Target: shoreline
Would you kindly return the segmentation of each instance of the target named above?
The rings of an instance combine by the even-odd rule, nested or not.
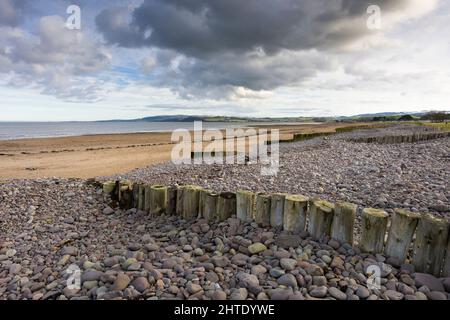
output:
[[[13,179],[54,177],[69,178],[89,178],[124,173],[137,168],[141,168],[160,163],[170,160],[172,145],[170,132],[153,132],[145,133],[105,134],[64,137],[40,138],[0,141],[0,179],[4,178]],[[280,129],[280,140],[290,139],[295,133],[311,133],[334,132],[338,128],[353,126],[366,126],[374,124],[360,123],[321,123],[317,124],[288,125],[284,126],[264,126],[264,129]]]
[[[120,132],[88,133],[60,134],[36,136],[15,137],[9,138],[0,138],[0,144],[2,142],[41,139],[67,138],[82,137],[108,136],[113,135],[124,135],[147,134],[169,133],[175,130],[172,128],[170,129],[139,130],[131,132],[126,131]],[[318,122],[279,122],[266,123],[264,122],[248,122],[244,123],[234,122],[225,123],[219,122],[208,122],[202,121],[204,129],[216,129],[220,130],[235,129],[261,128],[272,127],[282,127],[302,126],[319,125],[324,123]],[[60,124],[65,122],[24,122],[20,124]],[[193,131],[182,125],[193,124],[192,122],[180,122],[180,129],[185,129]],[[217,127],[210,126],[217,123],[221,125]],[[82,122],[67,122],[70,123],[84,123]],[[164,124],[164,122],[159,122],[156,124]],[[12,123],[21,123],[19,122],[9,122]],[[167,123],[174,124],[173,122],[169,122]],[[139,122],[143,124],[147,122]],[[97,123],[95,122],[87,122],[90,123]],[[230,124],[230,127],[225,126]],[[2,123],[8,123],[7,121]],[[129,123],[133,125],[133,122]]]

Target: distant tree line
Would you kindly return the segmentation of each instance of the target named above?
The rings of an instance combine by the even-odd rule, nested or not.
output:
[[[371,121],[405,121],[424,120],[436,122],[440,122],[449,121],[450,119],[450,112],[442,111],[431,111],[421,116],[415,116],[407,114],[406,115],[396,116],[376,116],[371,119]]]
[[[421,120],[428,120],[438,122],[442,122],[450,120],[450,112],[442,111],[432,111],[427,113],[421,117]]]

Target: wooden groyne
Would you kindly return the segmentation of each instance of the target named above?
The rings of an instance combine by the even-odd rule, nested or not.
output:
[[[110,181],[103,184],[103,192],[125,210],[133,208],[148,212],[150,216],[164,215],[176,215],[183,219],[194,219],[203,218],[209,221],[224,221],[231,217],[236,217],[245,223],[255,223],[262,227],[271,227],[295,236],[308,233],[313,239],[320,241],[331,239],[359,247],[363,253],[381,253],[388,257],[390,263],[398,266],[407,261],[413,264],[417,272],[423,272],[445,277],[450,276],[450,252],[449,221],[427,214],[419,214],[400,209],[395,209],[392,218],[383,210],[371,208],[363,208],[360,242],[354,242],[356,231],[355,225],[357,208],[355,204],[344,202],[332,203],[316,198],[310,199],[300,195],[257,193],[245,190],[217,193],[196,186],[188,185],[173,187],[157,185],[133,184],[128,181]]]
[[[422,132],[418,132],[409,134],[395,135],[372,136],[364,137],[349,138],[345,139],[346,141],[360,143],[371,143],[386,144],[407,143],[411,143],[431,140],[443,138],[450,137],[450,132],[443,131],[433,132],[428,132],[424,131]]]

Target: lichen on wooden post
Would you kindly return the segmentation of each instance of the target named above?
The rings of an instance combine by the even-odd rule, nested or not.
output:
[[[181,211],[184,219],[191,219],[197,217],[199,210],[199,195],[202,188],[198,186],[187,185],[189,186],[183,186],[182,206]]]
[[[140,184],[138,188],[139,189],[138,194],[138,204],[137,209],[143,211],[145,207],[145,186],[141,184]]]
[[[159,185],[155,185],[150,188],[150,214],[153,215],[161,215],[166,213],[167,203],[167,192],[168,188],[164,186]]]
[[[307,214],[307,209],[309,198],[299,195],[287,195],[285,198],[284,208],[283,223],[283,229],[288,232],[294,234],[298,234],[305,231],[306,226]]]
[[[270,219],[270,223],[272,227],[277,228],[281,228],[283,225],[284,205],[286,194],[280,193],[276,193],[271,195],[271,202]]]
[[[308,209],[309,216],[309,220],[308,231],[312,238],[316,240],[319,240],[325,236],[329,236],[330,234],[333,217],[334,209],[334,204],[324,200],[314,199],[310,201],[309,211]]]
[[[331,228],[331,238],[340,242],[341,243],[347,243],[353,246],[353,235],[354,225],[356,217],[357,206],[354,204],[346,202],[339,202],[335,204],[333,220]]]
[[[257,224],[263,227],[266,227],[270,226],[270,217],[271,201],[271,197],[269,194],[259,193],[256,197],[256,205],[255,220]]]
[[[448,240],[449,226],[448,222],[444,219],[438,218],[430,214],[424,214],[421,218],[418,224],[414,246],[413,263],[417,272],[429,273],[438,276],[440,275]]]
[[[218,218],[220,221],[224,221],[229,218],[233,215],[236,215],[236,194],[232,192],[224,192],[219,195],[219,196],[217,204],[217,214]]]
[[[169,215],[174,215],[176,214],[176,210],[177,192],[177,188],[173,186],[169,187],[168,186],[167,195],[167,203],[166,214]]]
[[[403,263],[405,260],[415,231],[419,221],[420,215],[406,210],[400,209],[395,209],[393,215],[389,232],[388,237],[385,248],[385,255],[389,257],[393,258],[397,260],[399,264]]]
[[[250,222],[253,221],[254,215],[254,209],[255,195],[253,192],[245,190],[238,190],[236,194],[236,204],[237,208],[236,209],[237,218],[242,221],[246,222]]]
[[[219,194],[209,191],[207,191],[204,195],[203,201],[202,216],[202,217],[208,221],[213,221],[216,219],[217,215],[217,206],[219,195]]]
[[[116,184],[116,182],[112,181],[107,181],[103,183],[103,188],[102,186],[103,192],[103,193],[107,195],[111,195],[113,192],[115,188]]]
[[[383,250],[384,243],[389,215],[383,210],[376,209],[372,208],[364,208],[362,218],[362,231],[360,243],[360,247],[363,252],[372,253],[381,253]]]

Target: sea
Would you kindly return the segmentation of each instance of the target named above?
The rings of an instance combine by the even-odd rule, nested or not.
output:
[[[34,138],[62,137],[71,136],[106,134],[135,133],[156,132],[170,132],[177,129],[184,129],[193,130],[194,126],[193,122],[140,122],[116,121],[114,122],[0,122],[0,140],[10,140]],[[245,127],[250,127],[253,125],[260,125],[263,123],[251,123],[247,122],[243,123],[234,122],[202,122],[203,129],[221,129]]]

